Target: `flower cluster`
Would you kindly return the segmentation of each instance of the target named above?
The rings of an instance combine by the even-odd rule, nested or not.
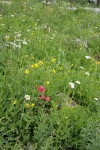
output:
[[[50,97],[45,97],[45,93],[44,95],[45,91],[45,90],[44,86],[40,85],[42,86],[39,86],[38,91],[42,93],[42,95],[40,97],[41,100],[44,100],[48,102],[50,101]]]
[[[72,89],[75,88],[75,84],[71,82],[69,82],[70,89],[71,87]],[[77,84],[81,84],[80,81],[76,81]]]

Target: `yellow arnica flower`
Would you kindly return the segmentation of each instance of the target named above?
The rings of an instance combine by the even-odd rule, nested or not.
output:
[[[51,83],[48,81],[47,80],[46,85],[49,85]]]
[[[36,63],[37,64],[33,64],[32,63],[31,68],[38,68],[38,64]]]
[[[15,99],[13,102],[14,106],[17,102]]]
[[[38,68],[38,64],[37,63],[33,65],[35,66],[33,67]]]
[[[32,102],[31,107],[34,107],[34,103],[33,104]]]
[[[45,63],[43,61],[39,61],[38,64],[41,65]]]
[[[27,107],[25,108],[30,108],[30,104],[28,103],[27,102],[25,106]]]
[[[55,74],[56,73],[55,69],[52,69],[51,72]]]
[[[100,65],[100,61],[96,61],[96,64],[99,65]]]
[[[31,68],[34,68],[34,64],[33,65],[32,63]]]
[[[29,74],[29,70],[27,68],[25,71],[25,74]]]
[[[52,61],[50,62],[54,62],[53,63],[57,60],[54,58],[50,60]]]

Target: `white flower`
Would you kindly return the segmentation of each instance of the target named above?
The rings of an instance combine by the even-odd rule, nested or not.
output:
[[[21,34],[19,33],[18,32],[17,37],[21,37]]]
[[[70,87],[73,88],[75,87],[74,83],[70,82],[69,83]]]
[[[26,45],[27,45],[27,43],[24,39],[23,44]]]
[[[81,84],[80,81],[76,81],[77,84]]]
[[[87,72],[84,73],[88,76],[91,75]]]
[[[9,38],[10,37],[6,35],[5,38]]]
[[[30,32],[29,28],[28,30],[27,28],[27,32]]]
[[[13,13],[11,16],[12,17],[14,17]]]
[[[94,100],[98,101],[98,98],[94,98]]]
[[[21,48],[21,45],[20,44],[15,46],[18,48]]]
[[[79,68],[84,70],[84,67],[83,66],[79,66],[81,67]]]
[[[30,100],[30,95],[25,95],[25,99],[28,100]]]
[[[88,56],[85,56],[86,59],[90,59],[92,57]]]

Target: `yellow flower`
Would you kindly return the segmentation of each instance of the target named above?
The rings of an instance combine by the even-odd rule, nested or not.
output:
[[[38,68],[38,64],[37,63],[33,65],[35,66],[33,67]]]
[[[55,74],[56,73],[55,69],[52,69],[51,72]]]
[[[44,62],[40,60],[38,63],[39,65],[43,65],[44,63]]]
[[[100,65],[100,61],[96,61],[96,64],[99,65]]]
[[[26,103],[26,108],[30,108],[30,104],[28,103]]]
[[[34,103],[33,104],[32,102],[31,107],[34,107]]]
[[[48,81],[47,80],[46,85],[49,85],[51,83]]]
[[[75,66],[73,65],[75,64],[71,64],[71,67]]]
[[[81,49],[83,46],[81,43],[80,45]]]
[[[50,62],[54,62],[53,63],[57,60],[54,58],[50,60],[52,61]]]
[[[31,68],[34,68],[35,67],[33,63],[31,66]]]
[[[15,100],[14,99],[13,104],[16,105],[17,101]]]
[[[39,61],[38,64],[41,65],[45,63],[43,61]]]
[[[33,64],[32,63],[31,68],[38,68],[38,64],[36,63],[37,64]]]
[[[25,71],[25,74],[29,75],[27,74],[29,74],[29,70],[27,68]]]

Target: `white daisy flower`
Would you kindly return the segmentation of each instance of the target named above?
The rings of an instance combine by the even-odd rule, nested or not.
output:
[[[88,56],[85,56],[86,59],[90,59],[92,57]]]
[[[28,100],[30,100],[30,95],[25,95],[25,99]]]
[[[75,87],[74,83],[70,82],[69,83],[70,87],[73,88]]]

